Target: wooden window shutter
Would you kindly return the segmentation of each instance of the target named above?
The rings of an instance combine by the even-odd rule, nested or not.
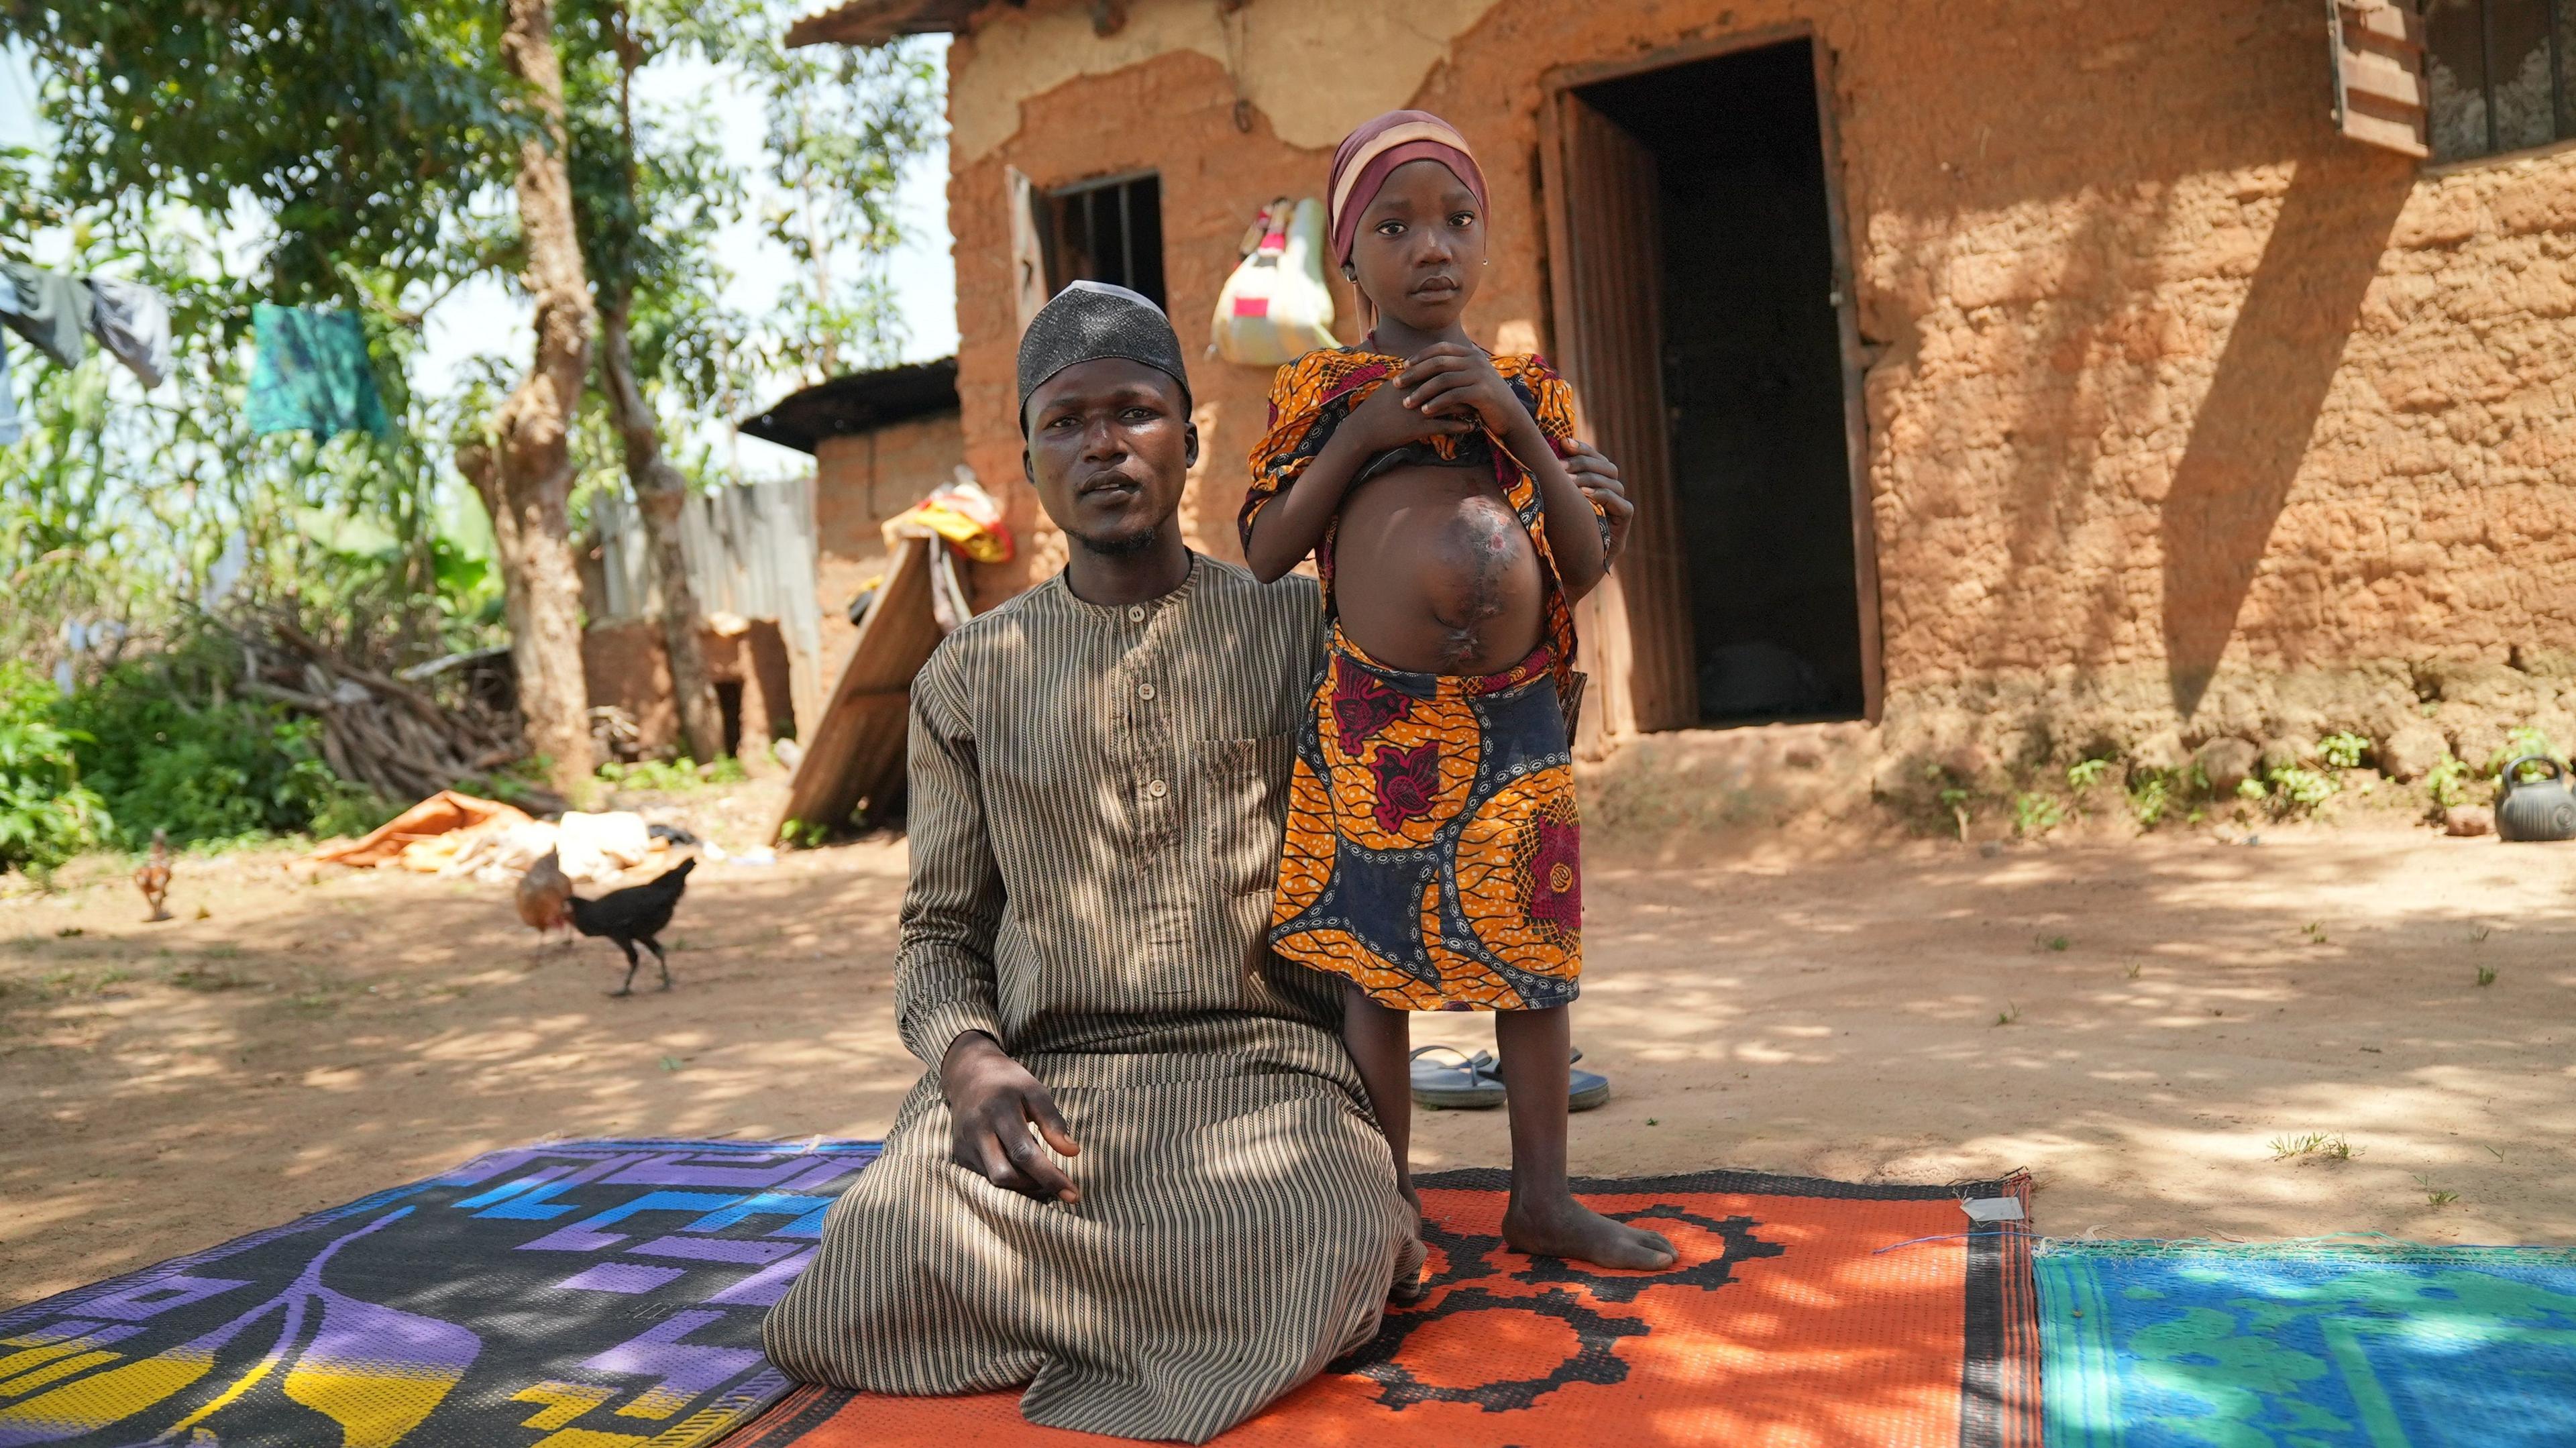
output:
[[[1023,333],[1050,298],[1037,212],[1037,197],[1030,179],[1015,167],[1006,167],[1006,179],[1011,258],[1017,330],[1014,338]]]
[[[2427,89],[2424,77],[2424,27],[2420,16],[2403,0],[2329,0],[2331,58],[2333,69],[2334,119],[2343,136],[2421,159],[2430,155],[2427,139]]]

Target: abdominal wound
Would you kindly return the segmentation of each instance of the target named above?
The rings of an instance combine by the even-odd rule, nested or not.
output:
[[[1519,524],[1516,516],[1500,508],[1471,506],[1462,510],[1444,549],[1432,613],[1441,630],[1442,672],[1455,672],[1483,653],[1483,629],[1507,609]]]

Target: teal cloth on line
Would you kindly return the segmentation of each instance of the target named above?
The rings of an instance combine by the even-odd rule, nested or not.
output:
[[[2576,1250],[2051,1241],[2034,1258],[2042,1323],[2045,1442],[2051,1448],[2545,1448],[2576,1444]]]
[[[255,434],[309,429],[319,441],[349,430],[385,435],[392,429],[383,407],[361,327],[353,314],[259,303],[253,308],[257,350],[247,405],[249,424]]]

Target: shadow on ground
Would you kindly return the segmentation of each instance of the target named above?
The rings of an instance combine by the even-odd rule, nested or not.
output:
[[[1595,852],[1579,1041],[1619,1094],[1576,1125],[1575,1170],[1606,1176],[1736,1167],[1931,1182],[2034,1168],[2040,1227],[2058,1234],[2284,1236],[2372,1228],[2430,1240],[2576,1241],[2576,852],[2379,830],[2267,838],[2259,849],[2186,838],[2017,850],[1992,858],[1938,842],[1848,850],[1771,835],[1672,864]],[[894,1039],[890,965],[903,847],[879,842],[699,872],[671,933],[677,990],[605,999],[622,967],[609,945],[537,946],[496,889],[418,877],[323,872],[257,854],[183,866],[172,923],[147,927],[130,889],[111,871],[53,898],[0,901],[0,1307],[16,1304],[439,1170],[478,1151],[536,1139],[602,1135],[863,1136],[881,1133],[918,1068]],[[1415,1135],[1419,1166],[1501,1165],[1507,1153],[1500,1115],[1426,1114]],[[1416,1040],[1491,1043],[1482,1020],[1445,1015],[1420,1020]],[[2353,1159],[2276,1154],[2272,1143],[2311,1135],[2348,1141]]]

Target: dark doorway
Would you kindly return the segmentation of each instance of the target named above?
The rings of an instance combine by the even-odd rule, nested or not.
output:
[[[1864,642],[1864,611],[1877,608],[1855,526],[1853,393],[1846,349],[1848,314],[1837,256],[1812,42],[1800,38],[1579,86],[1565,97],[1651,161],[1628,171],[1652,191],[1653,306],[1658,355],[1673,531],[1666,537],[1680,574],[1662,587],[1629,588],[1630,626],[1641,656],[1671,652],[1674,699],[1663,709],[1639,709],[1640,722],[1725,724],[1865,717],[1876,660]],[[1679,610],[1687,619],[1640,616]]]
[[[739,679],[714,681],[713,685],[723,729],[723,749],[726,757],[738,757],[741,750],[743,731],[742,707],[745,687]]]

